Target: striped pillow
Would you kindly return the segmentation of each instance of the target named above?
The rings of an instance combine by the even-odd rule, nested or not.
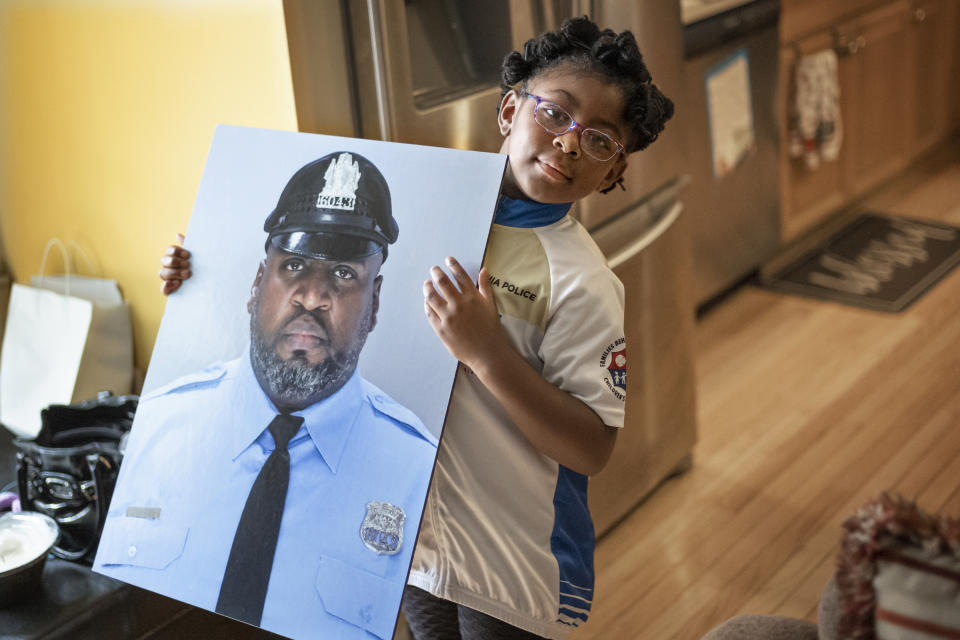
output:
[[[837,574],[840,615],[838,632],[840,638],[855,640],[925,640],[960,639],[960,520],[925,514],[914,503],[884,494],[868,503],[844,523],[844,535]]]

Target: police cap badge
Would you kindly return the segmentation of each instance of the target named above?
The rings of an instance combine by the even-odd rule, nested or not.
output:
[[[358,259],[383,251],[386,256],[386,246],[396,241],[399,228],[392,214],[390,192],[385,179],[376,166],[363,156],[351,152],[341,151],[329,154],[302,167],[290,179],[281,194],[276,207],[264,223],[264,229],[268,234],[267,245],[310,258],[333,260]]]

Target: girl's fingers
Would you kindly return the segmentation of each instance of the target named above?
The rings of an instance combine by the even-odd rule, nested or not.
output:
[[[456,280],[458,285],[461,290],[467,290],[474,287],[474,281],[455,258],[451,257],[447,257],[446,262],[452,274]]]
[[[190,263],[188,259],[170,255],[166,255],[161,258],[161,266],[169,268],[180,269],[187,268]]]
[[[160,278],[165,281],[179,281],[190,277],[191,273],[189,269],[161,268],[158,273]]]
[[[440,319],[439,317],[427,301],[425,299],[424,305],[424,309],[425,315],[432,326],[434,326],[438,323]]]
[[[169,295],[179,289],[183,280],[190,277],[190,252],[181,246],[184,241],[183,233],[176,233],[176,244],[166,248],[161,259],[161,268],[158,273],[161,280],[161,291],[163,295]]]
[[[442,296],[435,290],[434,283],[430,280],[426,280],[423,285],[423,291],[425,306],[430,308],[433,313],[435,314],[446,306],[446,302]]]
[[[448,301],[460,295],[460,290],[456,287],[443,270],[435,266],[429,271],[438,292]]]
[[[478,288],[484,299],[491,300],[493,295],[491,286],[490,284],[489,275],[485,267],[482,267],[478,277]]]
[[[181,286],[181,281],[177,280],[164,280],[161,284],[161,291],[163,295],[169,295],[177,290]]]
[[[190,252],[182,247],[173,245],[166,247],[165,256],[172,256],[186,259],[190,257]]]

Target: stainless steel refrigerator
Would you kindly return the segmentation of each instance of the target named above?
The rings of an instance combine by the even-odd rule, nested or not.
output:
[[[503,56],[535,35],[558,26],[564,18],[587,14],[603,26],[634,31],[656,83],[682,107],[683,44],[679,5],[674,0],[619,1],[521,0],[344,0],[338,4],[284,0],[298,115],[301,130],[495,152],[501,144],[495,116],[500,94],[499,69]],[[675,121],[648,150],[631,155],[625,181],[627,190],[592,196],[579,203],[573,214],[592,232],[627,290],[628,395],[626,424],[607,468],[591,480],[590,502],[598,532],[603,533],[639,503],[664,477],[688,464],[695,438],[696,420],[692,338],[694,319],[689,231],[683,204],[686,163],[683,131]]]

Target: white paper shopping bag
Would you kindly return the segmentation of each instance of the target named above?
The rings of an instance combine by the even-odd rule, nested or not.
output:
[[[123,301],[114,281],[68,275],[33,279],[37,286],[13,285],[9,306],[0,366],[0,422],[19,436],[33,438],[40,430],[40,410],[51,404],[68,404],[94,398],[100,391],[110,391],[118,395],[129,393],[132,379],[132,335],[129,307]],[[45,269],[46,252],[41,272]]]
[[[40,428],[40,410],[52,403],[70,404],[92,318],[93,304],[89,301],[15,283],[12,288],[3,347],[3,361],[0,370],[0,421],[20,437],[34,438]]]

